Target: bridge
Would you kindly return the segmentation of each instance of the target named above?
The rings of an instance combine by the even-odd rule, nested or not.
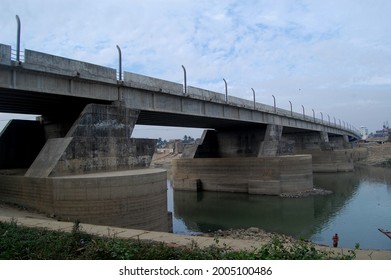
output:
[[[346,158],[346,149],[360,137],[358,131],[347,123],[324,118],[319,119],[304,113],[299,113],[243,99],[199,88],[127,72],[122,73],[110,68],[30,50],[24,50],[24,62],[12,59],[11,46],[0,44],[0,112],[41,115],[39,121],[11,121],[0,135],[0,170],[27,168],[23,177],[33,180],[53,180],[67,176],[87,176],[94,173],[126,171],[149,166],[155,147],[155,140],[130,138],[135,124],[205,128],[201,142],[185,151],[183,159],[174,163],[174,173],[178,175],[175,181],[178,189],[231,191],[276,194],[312,188],[312,173],[318,159],[328,158],[327,166],[333,171],[349,170],[352,166],[337,168],[340,157]],[[69,216],[76,215],[68,209]],[[318,155],[327,152],[327,157]],[[69,182],[71,189],[76,187]],[[153,178],[149,170],[148,177]],[[13,197],[13,201],[20,199]]]

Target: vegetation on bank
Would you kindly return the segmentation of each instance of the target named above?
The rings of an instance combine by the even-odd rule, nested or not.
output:
[[[316,250],[311,243],[301,241],[289,248],[278,239],[253,251],[235,251],[226,246],[217,246],[220,240],[216,239],[216,244],[205,249],[201,249],[196,244],[192,244],[189,248],[169,246],[163,243],[119,239],[115,237],[99,237],[87,234],[81,230],[76,222],[71,233],[58,232],[41,229],[18,226],[15,221],[7,223],[0,222],[0,259],[17,260],[24,260],[28,259],[41,260],[122,260],[126,259],[147,260],[231,260],[235,259],[242,260],[303,260],[326,259],[355,259],[355,254],[354,250],[343,256]]]

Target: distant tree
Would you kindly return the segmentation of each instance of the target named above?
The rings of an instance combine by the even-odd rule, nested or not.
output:
[[[193,138],[190,136],[184,135],[183,140],[184,143],[189,143],[194,142],[194,138]]]
[[[160,148],[164,147],[167,143],[167,140],[163,139],[159,137],[157,141],[157,147]]]

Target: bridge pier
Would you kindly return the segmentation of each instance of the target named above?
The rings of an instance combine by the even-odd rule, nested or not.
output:
[[[185,151],[181,159],[174,160],[173,167],[174,189],[198,191],[203,190],[209,191],[242,192],[253,194],[279,195],[283,193],[294,193],[313,189],[312,164],[311,155],[279,155],[279,145],[284,127],[277,125],[262,125],[256,127],[238,128],[204,131],[201,142]]]
[[[254,127],[222,129],[216,130],[205,130],[200,143],[189,148],[183,153],[182,158],[175,161],[173,167],[174,188],[177,189],[198,191],[203,190],[237,192],[245,192],[255,194],[265,194],[278,195],[282,193],[292,193],[313,189],[312,172],[344,172],[353,170],[353,156],[351,150],[346,149],[350,146],[347,137],[331,135],[325,131],[294,131],[286,130],[280,125],[269,124]]]
[[[44,131],[47,139],[42,148],[24,175],[17,172],[0,170],[0,200],[36,209],[65,220],[78,220],[82,222],[149,230],[168,231],[171,223],[168,219],[166,184],[167,177],[165,170],[148,168],[155,150],[156,140],[150,139],[132,139],[131,135],[140,111],[126,108],[120,103],[114,103],[109,105],[101,104],[88,104],[83,110],[72,125],[67,122],[62,123],[54,121],[62,119],[52,116],[43,118],[43,127],[39,126],[40,131]],[[30,138],[36,136],[31,132]]]
[[[354,168],[354,164],[351,149],[352,147],[347,136],[334,135],[323,131],[319,132],[285,133],[282,137],[279,151],[281,155],[288,154],[312,154],[313,172],[341,172],[352,171]]]
[[[27,177],[43,177],[86,174],[87,173],[126,170],[134,168],[149,167],[155,148],[156,141],[149,139],[134,139],[130,138],[132,132],[140,111],[127,109],[120,104],[114,105],[88,104],[66,134],[65,137],[48,139],[41,151],[26,173]],[[51,134],[61,134],[61,130],[53,132]]]
[[[280,145],[282,135],[283,127],[279,125],[275,125],[269,124],[266,128],[264,139],[261,143],[258,155],[258,157],[265,156],[275,156],[279,154],[279,143]]]

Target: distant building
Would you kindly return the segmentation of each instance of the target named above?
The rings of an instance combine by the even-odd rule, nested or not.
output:
[[[360,127],[361,137],[364,141],[365,140],[368,138],[368,128],[364,126],[362,126]]]
[[[374,137],[388,137],[389,135],[390,130],[389,127],[388,122],[386,122],[383,124],[383,128],[381,130],[377,130],[375,134],[374,133]]]
[[[389,127],[388,122],[384,122],[383,127],[381,130],[378,130],[374,133],[370,133],[368,137],[365,141],[368,142],[375,142],[381,144],[385,143],[385,142],[389,141],[389,140],[391,136],[391,131]]]

